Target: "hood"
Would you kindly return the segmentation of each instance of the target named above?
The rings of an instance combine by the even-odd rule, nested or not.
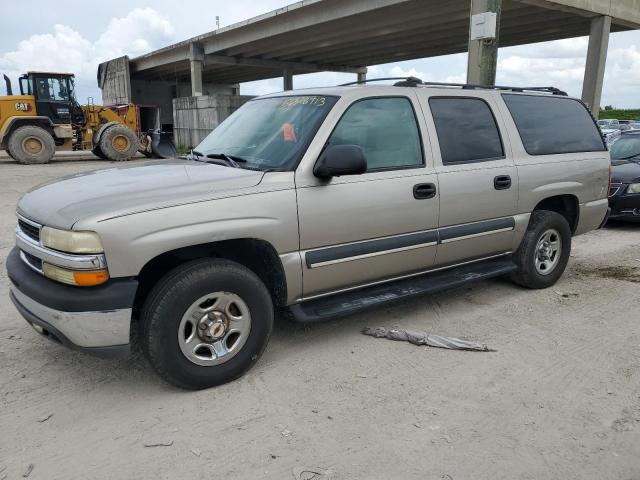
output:
[[[26,193],[19,201],[18,210],[24,216],[40,223],[60,228],[70,229],[77,221],[88,217],[109,218],[137,211],[162,207],[233,194],[240,190],[258,185],[263,177],[263,172],[223,166],[190,160],[173,159],[91,171],[65,177],[38,186]]]
[[[633,183],[640,182],[640,165],[637,161],[625,160],[612,160],[612,170],[611,179],[613,183]]]

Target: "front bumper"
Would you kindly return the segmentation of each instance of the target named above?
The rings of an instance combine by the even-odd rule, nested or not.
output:
[[[609,218],[614,220],[619,219],[626,219],[640,221],[640,194],[630,194],[626,193],[629,184],[612,184],[612,186],[609,198],[609,205],[611,209],[611,214]]]
[[[20,313],[36,331],[71,348],[104,357],[126,357],[130,351],[130,329],[132,309],[138,282],[134,279],[113,279],[103,285],[96,287],[77,287],[64,285],[44,277],[26,265],[20,257],[20,249],[14,248],[9,255],[6,263],[8,275],[11,281],[10,297]]]

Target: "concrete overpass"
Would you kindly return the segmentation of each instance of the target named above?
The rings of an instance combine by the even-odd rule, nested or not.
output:
[[[304,0],[278,10],[183,41],[132,59],[125,57],[102,65],[99,80],[105,102],[140,101],[153,102],[161,93],[153,87],[165,84],[163,96],[196,97],[222,91],[213,87],[226,85],[224,92],[234,94],[238,83],[283,76],[283,89],[292,88],[292,75],[320,71],[354,72],[364,79],[366,66],[470,51],[472,55],[487,45],[486,41],[470,40],[470,14],[484,11],[489,3],[499,4],[498,38],[493,42],[502,47],[590,35],[583,98],[592,108],[599,105],[609,33],[640,28],[640,0]],[[469,83],[479,83],[480,77],[474,62],[469,62]],[[495,65],[495,55],[489,59]]]

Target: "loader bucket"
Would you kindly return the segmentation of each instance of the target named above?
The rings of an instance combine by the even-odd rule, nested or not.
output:
[[[170,134],[162,132],[155,132],[150,136],[152,137],[151,148],[154,157],[159,158],[174,158],[178,156],[177,150],[171,138]]]

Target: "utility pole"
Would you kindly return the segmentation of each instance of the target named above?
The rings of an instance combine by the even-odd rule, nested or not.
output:
[[[502,0],[471,0],[470,28],[468,50],[467,83],[490,86],[495,84],[498,50],[501,9]]]

